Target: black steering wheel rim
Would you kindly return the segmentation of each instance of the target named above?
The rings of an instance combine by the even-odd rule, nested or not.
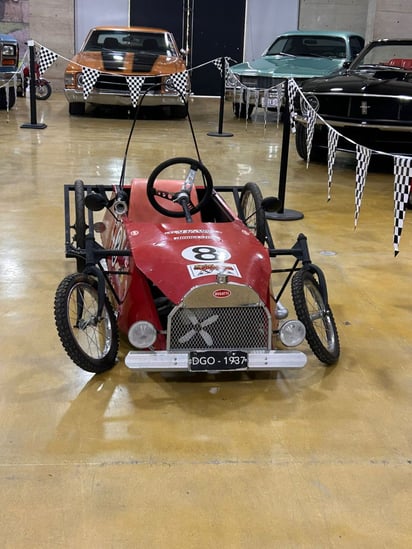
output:
[[[154,188],[154,185],[160,173],[170,166],[177,164],[186,164],[190,165],[191,169],[199,170],[202,174],[205,187],[205,192],[198,204],[189,206],[189,212],[192,215],[198,212],[210,201],[213,191],[213,182],[211,174],[205,166],[198,160],[188,157],[176,157],[167,160],[159,164],[151,173],[147,181],[147,196],[150,203],[156,211],[164,215],[171,217],[186,217],[183,208],[181,212],[170,210],[160,205],[156,199],[157,194]],[[168,198],[168,197],[160,195],[164,198]]]

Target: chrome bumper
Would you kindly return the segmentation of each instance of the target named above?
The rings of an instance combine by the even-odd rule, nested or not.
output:
[[[125,362],[126,366],[131,369],[137,369],[145,371],[192,371],[190,367],[189,353],[185,352],[153,351],[131,351],[126,355]],[[257,371],[289,369],[295,368],[295,369],[304,367],[307,361],[307,357],[303,352],[297,351],[282,351],[275,350],[259,352],[255,351],[248,353],[248,367],[242,369],[245,371]],[[241,367],[233,370],[226,369],[223,371],[242,371]],[[216,372],[221,370],[203,370]]]
[[[100,105],[127,107],[132,105],[131,99],[129,94],[123,94],[119,92],[100,92],[92,91],[85,102],[82,92],[74,89],[65,89],[64,92],[66,98],[69,103],[82,103]],[[143,102],[144,106],[182,106],[183,104],[181,97],[177,94],[158,94],[149,92],[146,95]]]

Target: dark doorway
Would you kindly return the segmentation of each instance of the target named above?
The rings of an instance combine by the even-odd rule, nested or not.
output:
[[[172,31],[180,48],[189,48],[188,67],[194,69],[191,74],[192,90],[196,95],[207,95],[218,96],[220,92],[220,73],[214,64],[210,62],[217,58],[226,57],[230,58],[237,62],[241,62],[243,58],[243,53],[246,0],[153,0],[149,3],[138,0],[130,0],[130,25],[136,25],[160,27]]]

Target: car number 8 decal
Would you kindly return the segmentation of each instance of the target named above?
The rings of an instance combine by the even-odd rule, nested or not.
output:
[[[182,255],[186,260],[194,262],[223,262],[228,260],[232,257],[228,250],[212,246],[204,246],[200,245],[186,248],[182,251]]]

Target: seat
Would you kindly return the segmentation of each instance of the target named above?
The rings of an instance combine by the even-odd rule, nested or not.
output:
[[[412,59],[404,58],[392,58],[388,63],[389,66],[393,66],[401,68],[408,70],[412,70]]]
[[[156,224],[161,223],[172,223],[177,220],[182,221],[182,218],[174,218],[163,214],[154,209],[147,196],[147,180],[142,178],[134,178],[131,182],[130,198],[128,216],[131,221],[140,222],[144,222]],[[161,180],[158,187],[166,191],[175,192],[181,189],[182,181],[172,180]],[[170,210],[181,212],[182,210],[180,205],[157,196],[156,200],[162,206]],[[197,192],[194,186],[191,192],[191,201],[193,205],[197,205],[198,201]],[[201,214],[198,212],[192,216],[193,221],[201,222]]]
[[[120,48],[120,44],[118,40],[116,38],[110,37],[106,37],[103,43],[103,48],[112,50],[116,50]]]

